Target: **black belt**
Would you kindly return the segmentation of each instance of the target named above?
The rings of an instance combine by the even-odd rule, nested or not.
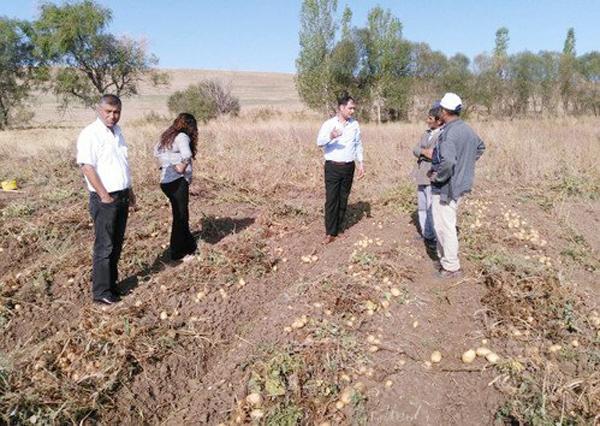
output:
[[[354,164],[354,161],[348,162],[341,162],[329,160],[326,160],[326,163],[329,163],[335,165],[347,165]]]
[[[116,197],[125,196],[129,194],[130,189],[129,188],[125,188],[127,189],[116,191],[111,192],[108,194],[112,196],[110,197]]]

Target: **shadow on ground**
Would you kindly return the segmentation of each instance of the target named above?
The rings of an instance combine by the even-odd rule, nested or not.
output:
[[[201,232],[193,234],[208,244],[215,244],[227,236],[231,234],[239,233],[240,232],[254,223],[255,219],[250,217],[238,219],[225,217],[218,217],[212,215],[203,217],[201,224]]]
[[[348,229],[360,222],[364,217],[371,218],[371,203],[363,201],[359,201],[348,205],[346,213],[346,223],[344,229]]]
[[[209,244],[215,244],[227,236],[233,234],[238,233],[251,225],[255,222],[255,218],[245,218],[237,219],[225,217],[218,217],[212,216],[206,216],[202,219],[201,230],[193,233],[195,239],[204,241]],[[132,291],[142,282],[165,269],[168,266],[173,266],[181,263],[181,260],[175,261],[171,260],[170,247],[159,254],[152,263],[146,266],[136,273],[119,282],[118,289],[121,294],[126,294]]]
[[[182,261],[171,261],[170,248],[167,248],[158,255],[152,263],[144,267],[136,273],[120,281],[117,286],[120,294],[128,294],[133,290],[143,281],[160,272],[165,269],[167,265],[176,265]]]

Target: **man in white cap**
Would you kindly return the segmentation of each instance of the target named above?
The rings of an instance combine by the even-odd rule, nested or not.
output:
[[[462,275],[458,253],[459,246],[456,225],[457,209],[463,196],[470,191],[473,185],[475,164],[485,150],[485,145],[479,137],[465,122],[460,119],[462,104],[460,97],[453,93],[447,93],[441,98],[440,105],[442,110],[440,117],[444,124],[443,130],[432,154],[432,166],[429,175],[432,185],[432,212],[435,232],[437,239],[437,248],[440,264],[439,276],[443,278],[453,278]]]

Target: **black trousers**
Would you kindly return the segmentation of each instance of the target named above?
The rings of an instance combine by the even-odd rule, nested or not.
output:
[[[348,163],[335,163],[330,161],[326,161],[324,167],[324,178],[326,191],[325,214],[325,222],[326,234],[332,236],[337,236],[341,230],[348,203],[348,200],[352,185],[355,167],[354,162]]]
[[[94,192],[90,192],[89,208],[94,224],[95,238],[93,252],[92,291],[94,299],[111,295],[116,289],[116,285],[118,281],[118,265],[123,245],[129,206],[129,189],[121,191],[109,193],[114,198],[114,202],[109,204],[102,203],[98,194]]]
[[[168,198],[171,204],[172,210],[172,227],[170,240],[171,258],[174,260],[178,260],[189,254],[193,253],[197,247],[195,240],[190,231],[189,224],[189,211],[188,207],[189,201],[189,184],[183,177],[172,182],[160,185],[162,190]]]

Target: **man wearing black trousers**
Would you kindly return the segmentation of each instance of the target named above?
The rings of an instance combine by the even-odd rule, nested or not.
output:
[[[89,192],[89,210],[94,223],[95,237],[93,255],[92,284],[93,301],[109,305],[118,301],[118,263],[123,245],[129,207],[135,208],[135,196],[131,187],[131,176],[127,156],[127,147],[120,128],[117,124],[121,113],[121,101],[116,95],[103,95],[97,107],[97,120],[82,130],[77,142],[77,162],[80,166],[85,178]]]
[[[349,194],[351,190],[355,169],[355,161],[358,162],[358,179],[362,178],[365,173],[363,161],[363,150],[359,124],[353,117],[356,108],[355,101],[350,95],[344,94],[338,100],[338,110],[336,116],[324,122],[317,137],[317,145],[323,148],[325,161],[324,170],[324,178],[326,191],[325,214],[325,222],[326,234],[323,244],[331,243],[337,236],[341,229],[347,207]]]

